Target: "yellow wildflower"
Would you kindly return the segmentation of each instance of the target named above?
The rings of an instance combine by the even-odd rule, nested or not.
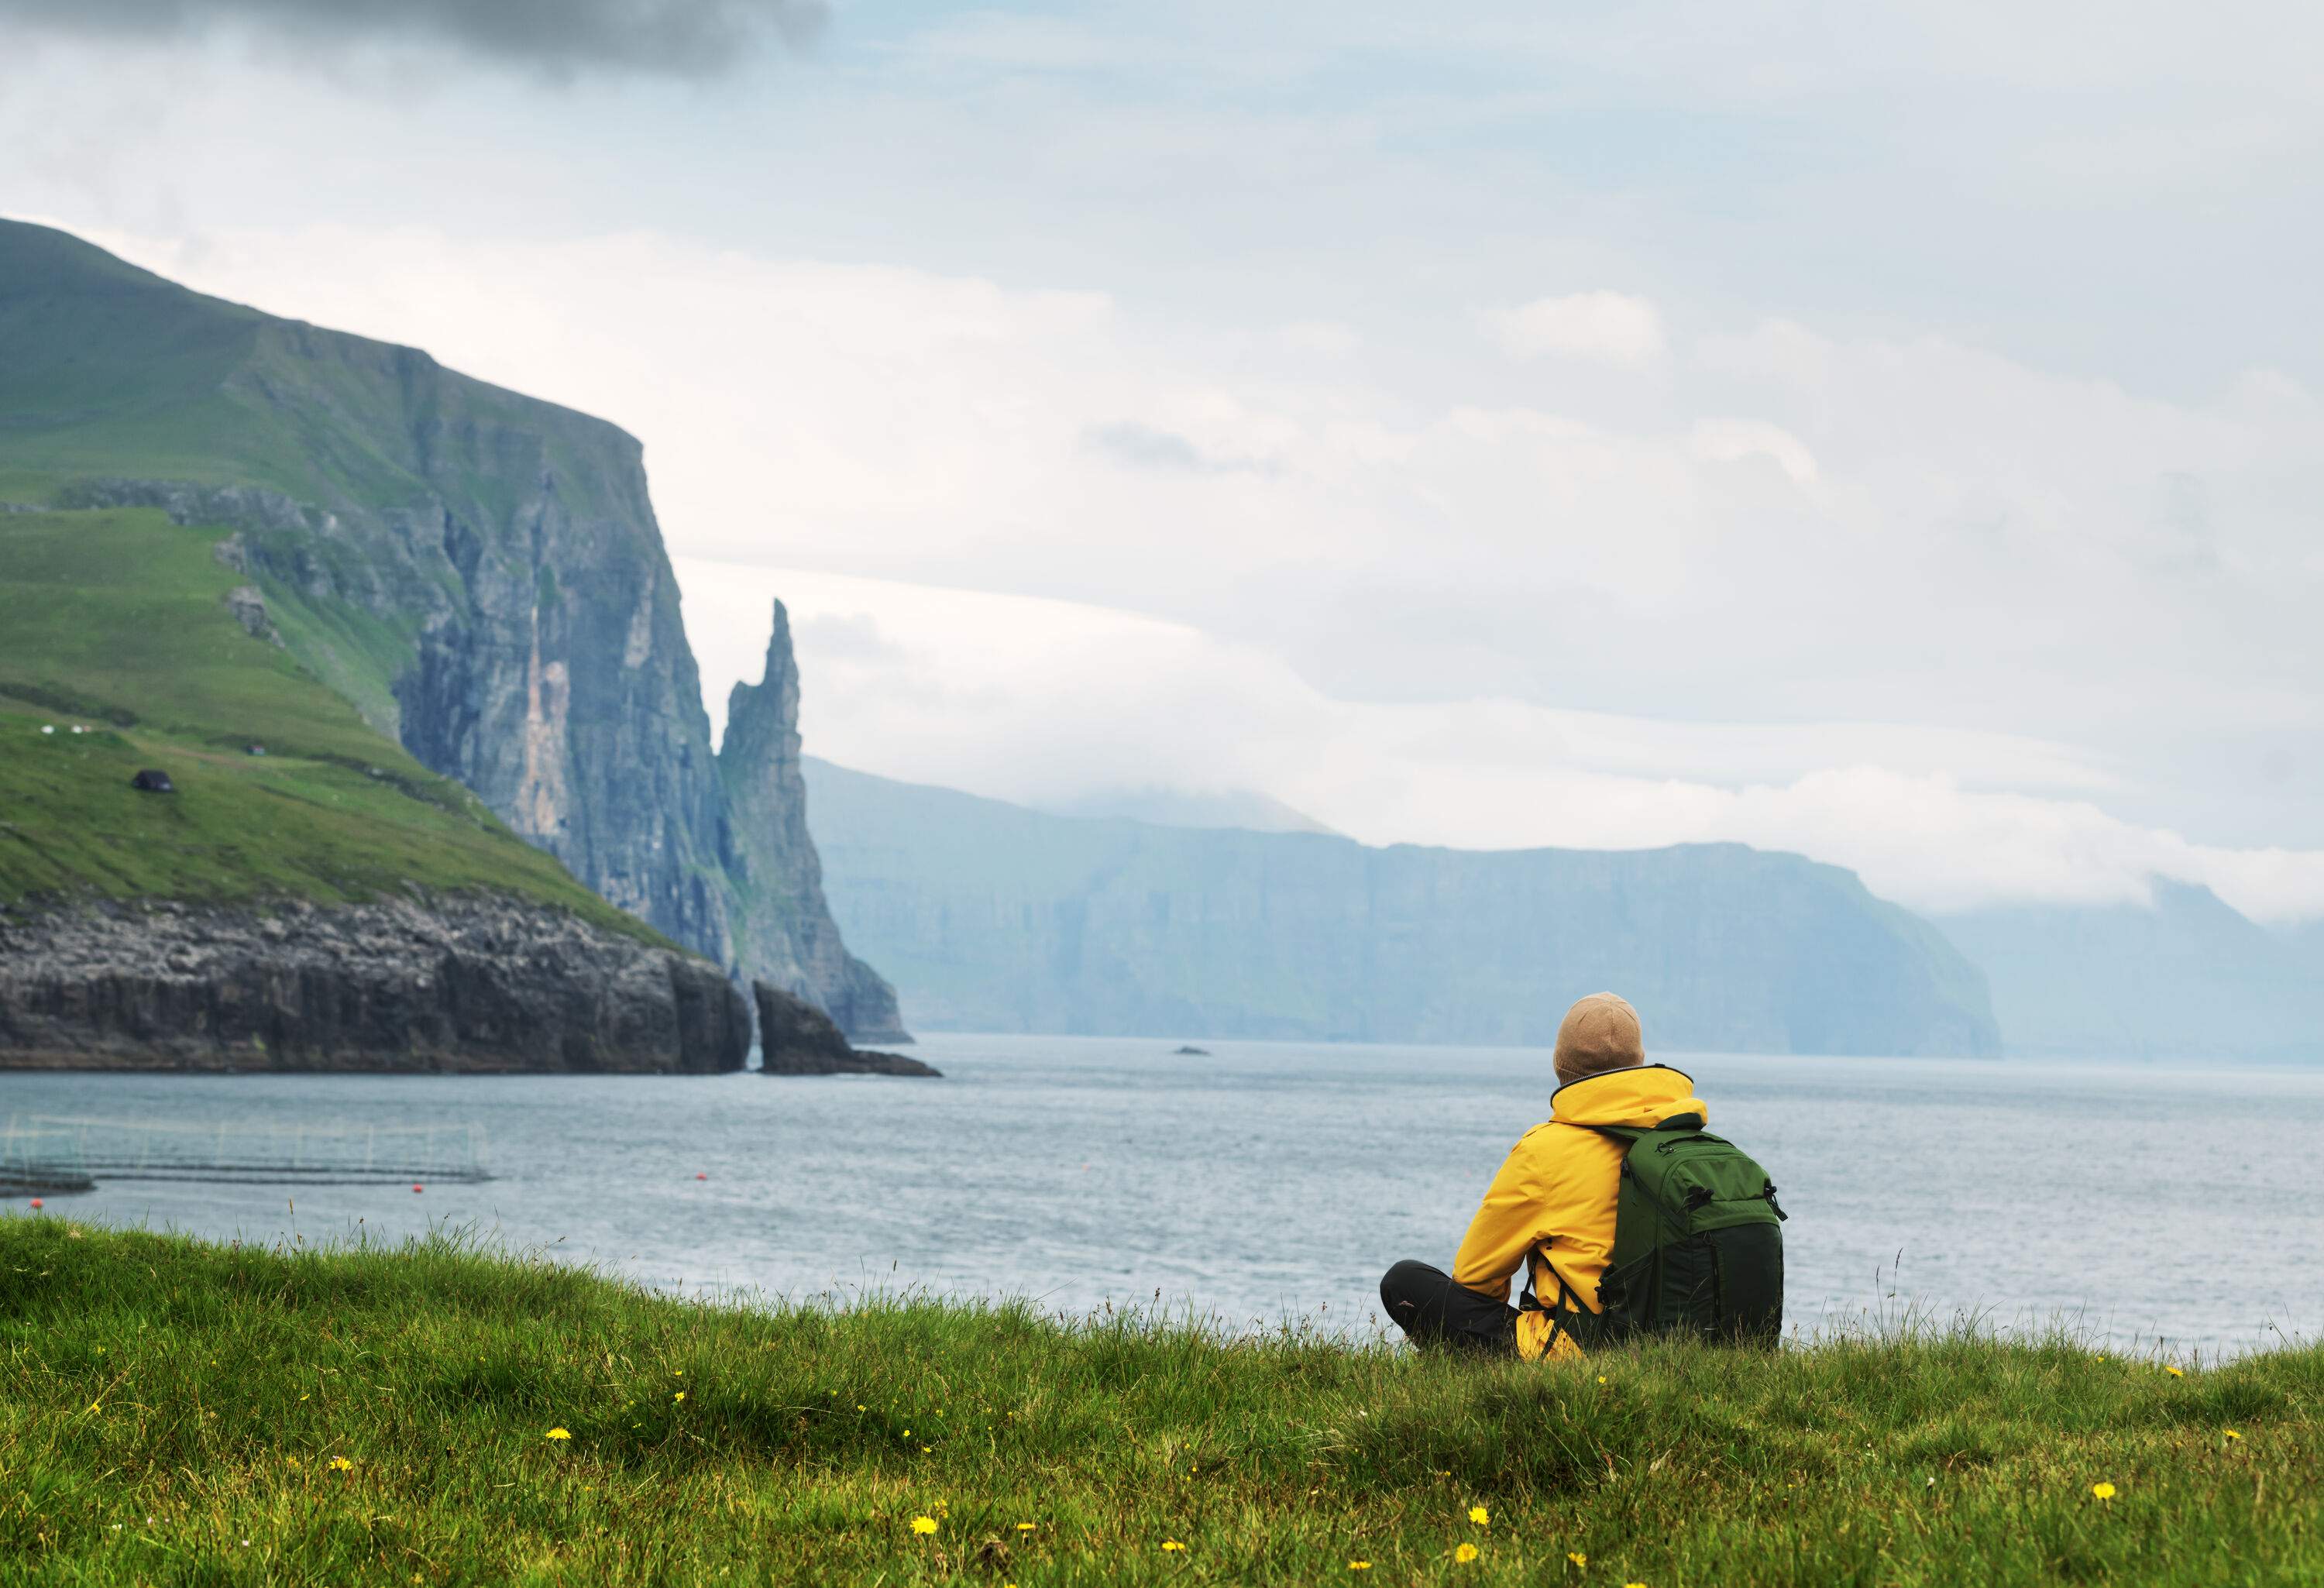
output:
[[[680,1390],[676,1392],[673,1398],[674,1402],[682,1402],[687,1397],[687,1391]]]
[[[1454,1560],[1462,1564],[1472,1562],[1478,1558],[1479,1551],[1473,1544],[1465,1542],[1457,1546],[1454,1552]]]
[[[918,1535],[931,1535],[936,1532],[938,1525],[933,1517],[924,1515],[913,1518],[910,1525],[912,1531]]]
[[[1172,1539],[1163,1541],[1161,1547],[1164,1552],[1185,1552],[1187,1547],[1184,1543]]]
[[[1609,1381],[1605,1376],[1601,1375],[1597,1378],[1597,1382],[1601,1385],[1605,1384]]]
[[[2232,1429],[2226,1429],[2223,1436],[2228,1441],[2238,1441],[2243,1437],[2238,1431]]]
[[[1360,1572],[1371,1570],[1371,1563],[1367,1560],[1356,1559],[1351,1559],[1348,1563],[1348,1569],[1353,1572]]]
[[[2111,1500],[2116,1491],[2115,1484],[2107,1482],[2099,1482],[2092,1485],[2091,1492],[2094,1497],[2102,1501]]]
[[[101,1409],[101,1403],[93,1401],[88,1408],[88,1411],[92,1414],[99,1413]]]
[[[545,1438],[551,1441],[566,1441],[571,1438],[569,1431],[562,1426],[555,1426],[546,1432]]]
[[[1489,1515],[1487,1508],[1481,1505],[1472,1506],[1467,1516],[1471,1523],[1480,1527],[1488,1526],[1489,1522]]]
[[[348,1471],[352,1469],[353,1463],[351,1460],[343,1456],[334,1456],[329,1463],[332,1469],[337,1471]]]
[[[2165,1364],[2164,1371],[2172,1377],[2183,1379],[2184,1375],[2183,1371],[2179,1367]]]
[[[1021,1533],[1027,1533],[1037,1529],[1037,1524],[1029,1521],[1023,1521],[1016,1524],[1016,1529]]]
[[[1587,1568],[1587,1558],[1586,1554],[1580,1552],[1569,1552],[1567,1558],[1572,1565],[1578,1568]]]

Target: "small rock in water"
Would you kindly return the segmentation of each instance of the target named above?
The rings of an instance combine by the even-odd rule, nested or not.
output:
[[[1210,1057],[1209,1050],[1191,1045],[1183,1045],[1173,1050],[1175,1056]]]

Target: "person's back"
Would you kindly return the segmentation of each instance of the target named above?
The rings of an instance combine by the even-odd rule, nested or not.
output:
[[[1612,993],[1599,993],[1578,1001],[1562,1022],[1554,1064],[1561,1085],[1553,1099],[1553,1118],[1521,1137],[1498,1172],[1462,1241],[1451,1275],[1416,1261],[1399,1262],[1382,1279],[1381,1296],[1389,1317],[1417,1342],[1513,1353],[1527,1360],[1580,1351],[1575,1334],[1591,1334],[1600,1308],[1600,1286],[1615,1251],[1624,1161],[1637,1133],[1702,1125],[1709,1115],[1689,1076],[1675,1069],[1646,1063],[1640,1022],[1630,1004]],[[1511,1283],[1522,1269],[1526,1278],[1526,1306],[1510,1305]]]

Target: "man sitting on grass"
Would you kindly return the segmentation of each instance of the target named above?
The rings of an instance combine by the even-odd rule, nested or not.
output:
[[[1682,1115],[1708,1116],[1687,1075],[1646,1062],[1639,1018],[1627,1000],[1601,992],[1574,1002],[1561,1024],[1553,1059],[1560,1086],[1553,1098],[1553,1119],[1528,1131],[1510,1150],[1470,1224],[1450,1275],[1416,1260],[1399,1261],[1384,1275],[1379,1291],[1388,1316],[1416,1343],[1516,1355],[1525,1360],[1580,1353],[1581,1347],[1560,1316],[1600,1311],[1599,1288],[1614,1245],[1618,1190],[1628,1142],[1592,1127],[1628,1127],[1647,1131]],[[1525,1266],[1530,1284],[1526,1309],[1509,1304],[1511,1279]]]

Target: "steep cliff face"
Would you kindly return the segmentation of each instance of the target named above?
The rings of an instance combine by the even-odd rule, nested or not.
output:
[[[847,952],[825,900],[820,860],[808,829],[798,721],[799,681],[785,607],[777,602],[762,681],[735,686],[730,696],[726,735],[716,762],[726,799],[733,844],[727,876],[735,957],[744,975],[819,1004],[844,1033],[863,1041],[906,1040],[893,989],[865,964]]]
[[[858,1034],[895,1037],[892,998],[844,949],[813,884],[813,856],[797,812],[781,808],[798,779],[756,790],[745,844],[738,850],[672,576],[650,501],[638,441],[605,422],[458,375],[420,352],[292,322],[189,292],[56,231],[0,221],[0,471],[67,506],[159,506],[179,522],[235,528],[236,554],[290,653],[429,767],[471,787],[500,817],[604,897],[740,975],[768,974],[816,1001]],[[731,919],[738,898],[753,912],[747,953]],[[728,864],[746,852],[746,882],[729,883]],[[792,906],[814,919],[778,920]]]
[[[1643,852],[1466,852],[1405,845],[1379,849],[1327,835],[1166,828],[1127,820],[1060,817],[942,789],[902,784],[808,761],[810,808],[835,913],[896,980],[908,1018],[929,1029],[1548,1045],[1571,1000],[1610,986],[1639,1004],[1657,1049],[1972,1056],[1996,1052],[1998,1038],[1983,976],[1928,923],[1871,895],[1850,872],[1736,845],[1700,845]]]
[[[751,1016],[741,994],[710,963],[593,927],[565,911],[514,899],[461,895],[325,907],[287,900],[264,905],[108,904],[0,914],[0,1068],[69,1068],[530,1072],[724,1072],[741,1068],[750,1043]]]

